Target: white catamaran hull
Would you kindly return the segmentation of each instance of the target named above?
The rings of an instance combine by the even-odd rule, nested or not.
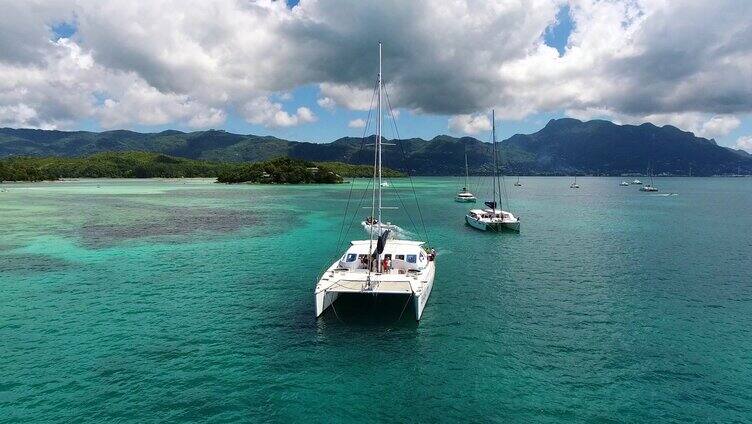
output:
[[[424,271],[413,275],[407,274],[371,274],[371,283],[368,283],[366,273],[355,274],[337,269],[337,263],[333,264],[325,273],[319,281],[315,295],[317,317],[323,314],[328,308],[334,304],[340,293],[371,295],[411,295],[416,320],[420,320],[432,290],[435,273],[435,263],[431,261]]]
[[[499,232],[504,230],[508,230],[518,232],[520,231],[520,224],[519,220],[512,221],[492,222],[484,220],[479,220],[466,215],[466,223],[472,227],[480,230],[485,231]]]

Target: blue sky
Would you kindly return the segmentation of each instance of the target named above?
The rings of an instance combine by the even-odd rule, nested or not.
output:
[[[496,108],[499,138],[537,131],[553,118],[604,119],[627,124],[673,125],[727,145],[752,150],[752,7],[734,0],[684,3],[644,0],[640,2],[543,0],[532,3],[506,1],[437,3],[428,1],[394,2],[387,8],[378,0],[343,3],[333,0],[149,2],[137,0],[111,0],[96,7],[86,2],[28,4],[20,1],[7,4],[0,23],[0,126],[90,130],[129,129],[148,132],[169,129],[195,131],[212,128],[319,143],[362,134],[355,121],[363,119],[375,73],[375,41],[385,42],[385,77],[399,115],[400,136],[430,138],[440,134],[469,135],[488,140],[490,108]],[[696,27],[698,21],[723,23]]]

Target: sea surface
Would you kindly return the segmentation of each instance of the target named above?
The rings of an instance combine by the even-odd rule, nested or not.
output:
[[[656,178],[659,194],[639,193],[636,186],[620,187],[618,178],[579,178],[580,190],[569,189],[570,178],[523,177],[521,189],[507,179],[505,207],[522,217],[522,233],[486,234],[467,227],[462,219],[469,205],[452,202],[461,181],[455,178],[399,179],[385,192],[386,218],[414,235],[426,235],[438,252],[435,286],[420,324],[391,297],[349,299],[320,319],[314,319],[313,287],[320,272],[338,256],[348,241],[367,236],[358,222],[369,213],[366,183],[319,186],[218,185],[208,180],[96,180],[0,185],[0,422],[386,422],[752,422],[752,178]],[[487,179],[473,179],[471,188],[483,198],[489,187]]]

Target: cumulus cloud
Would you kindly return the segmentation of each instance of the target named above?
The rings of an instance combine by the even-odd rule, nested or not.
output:
[[[749,136],[743,136],[738,138],[736,142],[735,147],[738,149],[742,149],[750,153],[752,153],[752,135],[747,135]]]
[[[294,115],[283,110],[282,105],[278,103],[271,102],[267,97],[261,97],[248,102],[244,104],[241,110],[244,116],[249,122],[270,127],[287,127],[316,121],[316,117],[311,110],[305,107],[299,107]]]
[[[348,126],[350,128],[364,128],[366,124],[365,120],[359,118],[349,121]]]
[[[376,74],[375,39],[384,41],[384,76],[392,106],[419,113],[452,115],[452,127],[474,130],[473,116],[494,106],[501,118],[520,119],[534,113],[566,110],[570,116],[597,115],[630,122],[654,119],[678,123],[702,136],[723,136],[739,125],[737,116],[752,112],[752,8],[744,1],[684,2],[657,0],[533,0],[526,2],[464,0],[438,3],[422,0],[407,2],[389,1],[386,7],[376,0],[345,3],[333,0],[303,0],[292,9],[282,1],[201,0],[112,1],[80,0],[73,2],[51,0],[46,2],[11,2],[5,5],[0,32],[0,101],[4,122],[27,126],[64,127],[83,118],[98,119],[105,127],[174,122],[197,126],[221,124],[230,110],[237,111],[250,122],[271,127],[300,125],[317,119],[307,107],[288,112],[272,100],[307,84],[319,87],[319,107],[365,110],[371,105]],[[543,36],[567,3],[574,26],[563,55],[544,43]],[[64,21],[73,22],[77,30],[70,39],[57,40],[50,28]],[[701,25],[697,22],[723,22],[718,25]]]
[[[449,119],[449,129],[455,132],[474,135],[483,132],[490,131],[492,127],[491,121],[487,115],[483,114],[472,115],[468,114],[463,114],[459,115],[455,115]]]
[[[336,104],[333,99],[332,99],[328,97],[324,97],[317,100],[317,104],[321,107],[328,110],[332,110],[335,108]]]

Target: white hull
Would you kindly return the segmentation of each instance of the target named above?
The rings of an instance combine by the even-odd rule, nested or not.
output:
[[[317,285],[315,296],[316,308],[316,317],[320,316],[335,303],[340,293],[363,294],[375,295],[382,294],[411,295],[416,320],[420,320],[431,293],[435,274],[435,265],[432,261],[419,277],[402,274],[384,274],[372,273],[370,285],[367,280],[367,273],[341,272],[336,270],[337,263],[327,270]]]
[[[362,257],[369,254],[372,248],[370,240],[352,242],[350,247],[340,259],[336,261],[326,270],[317,283],[315,291],[316,317],[318,317],[334,304],[341,293],[372,295],[402,295],[411,297],[416,320],[420,320],[433,287],[435,272],[435,263],[433,255],[424,250],[420,241],[392,240],[387,242],[384,254],[392,258],[388,268],[371,268],[371,273],[367,262],[361,262]]]
[[[466,214],[466,223],[472,227],[480,230],[485,231],[499,232],[504,230],[508,230],[518,232],[520,231],[520,224],[519,220],[515,220],[495,221],[492,222],[484,220],[479,220],[472,217]]]
[[[382,234],[387,230],[394,232],[401,230],[399,226],[389,223],[384,223],[380,225],[369,224],[362,220],[361,224],[365,230],[369,233],[373,232],[376,236],[380,236]]]
[[[474,197],[462,197],[459,196],[455,197],[455,202],[466,203],[474,203],[478,200]]]

